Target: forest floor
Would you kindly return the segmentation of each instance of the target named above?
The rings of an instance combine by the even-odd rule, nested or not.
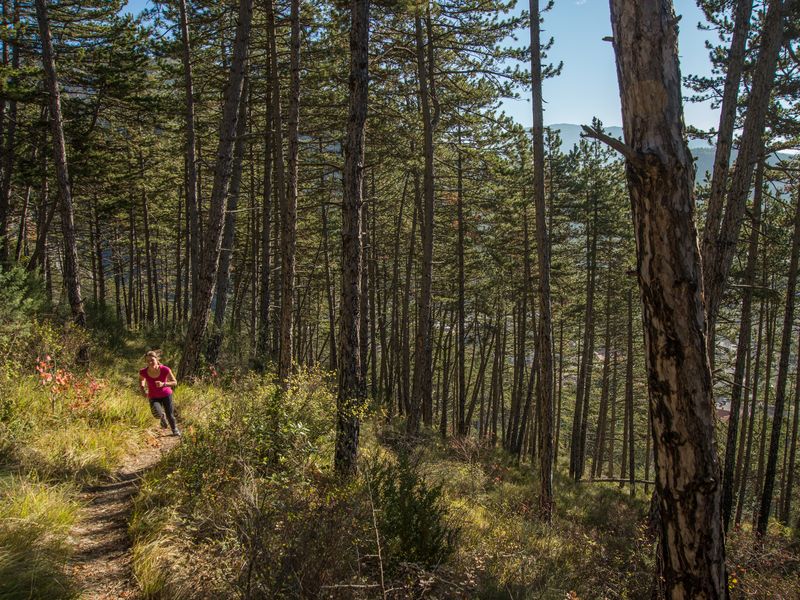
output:
[[[80,499],[83,508],[81,518],[69,534],[75,549],[68,569],[74,580],[80,583],[82,600],[132,599],[138,597],[139,589],[134,577],[132,567],[132,545],[128,528],[133,502],[144,474],[158,463],[163,456],[178,444],[179,438],[171,435],[168,430],[154,428],[147,431],[146,445],[141,446],[136,453],[125,457],[118,471],[105,481],[85,487],[81,492]]]

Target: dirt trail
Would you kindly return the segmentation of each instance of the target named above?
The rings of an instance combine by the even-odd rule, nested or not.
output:
[[[143,474],[157,463],[163,455],[177,445],[179,438],[171,436],[167,430],[150,429],[148,435],[147,444],[137,453],[126,458],[117,473],[107,481],[84,489],[81,494],[81,500],[84,504],[80,522],[70,533],[76,550],[70,564],[71,574],[82,590],[81,600],[100,600],[133,599],[138,597],[138,589],[132,572],[131,543],[128,534],[128,524],[132,509],[133,499],[137,492]]]

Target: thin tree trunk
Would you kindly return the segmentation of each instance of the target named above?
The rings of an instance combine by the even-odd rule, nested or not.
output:
[[[610,480],[614,478],[614,457],[616,436],[617,406],[617,382],[618,368],[617,353],[616,349],[613,356],[612,377],[610,395],[610,409],[611,413],[608,437],[609,441],[607,454],[608,458],[607,476]]]
[[[793,415],[791,431],[791,437],[788,464],[786,469],[787,477],[785,488],[781,513],[781,521],[788,526],[790,517],[792,496],[794,483],[797,447],[799,418],[800,416],[800,352],[798,352],[798,360],[796,369],[795,380]],[[800,347],[800,338],[798,341],[798,347]]]
[[[770,393],[772,389],[772,369],[774,357],[774,347],[776,335],[778,305],[768,308],[767,316],[766,349],[767,354],[765,368],[763,409],[762,413],[757,471],[754,492],[756,503],[753,514],[753,528],[756,528],[759,516],[758,495],[763,487],[766,456],[766,444],[768,439],[769,407]]]
[[[215,364],[218,360],[224,337],[224,320],[229,298],[229,292],[231,276],[231,266],[235,244],[236,222],[236,217],[241,186],[245,135],[247,131],[247,117],[248,81],[245,75],[240,102],[234,147],[234,159],[229,190],[228,189],[219,263],[216,279],[216,300],[214,308],[214,327],[207,346],[208,359],[210,363]]]
[[[576,481],[581,479],[583,475],[586,430],[591,387],[592,372],[594,352],[594,301],[596,270],[596,253],[598,233],[596,228],[597,214],[596,200],[592,199],[592,206],[593,215],[591,225],[587,225],[587,300],[585,315],[583,347],[578,376],[575,410],[573,424],[570,467],[570,474]]]
[[[465,321],[465,277],[464,254],[464,223],[463,200],[463,171],[460,134],[459,129],[459,145],[457,152],[457,239],[456,249],[458,278],[457,318],[457,404],[459,417],[458,429],[459,435],[466,435],[467,424],[464,418],[466,406],[466,372],[465,368],[466,354]]]
[[[265,55],[267,78],[264,103],[266,114],[266,123],[264,135],[264,162],[262,208],[260,289],[259,310],[259,330],[256,354],[261,365],[265,366],[269,358],[270,313],[271,290],[270,286],[272,265],[270,249],[271,239],[272,193],[273,143],[274,129],[276,125],[272,97],[274,85],[275,69],[268,40]],[[268,30],[267,34],[274,37],[274,31]],[[268,0],[267,4],[271,5],[271,0]]]
[[[300,80],[300,43],[299,0],[290,0],[290,81],[288,115],[288,180],[281,218],[282,276],[281,290],[280,351],[278,367],[279,379],[283,388],[287,387],[293,364],[293,319],[294,301],[297,205],[298,193],[299,120]]]
[[[53,153],[58,185],[62,232],[64,243],[63,277],[74,322],[81,327],[85,327],[86,321],[79,276],[79,265],[75,232],[72,198],[63,127],[59,85],[57,78],[48,12],[46,0],[36,0],[37,21],[42,45],[42,60],[45,73],[45,82],[48,93],[50,125],[53,145]],[[87,349],[82,349],[79,358],[88,360]]]
[[[198,288],[199,267],[201,263],[201,241],[199,207],[198,157],[196,155],[196,137],[193,78],[191,60],[191,45],[188,21],[186,0],[179,0],[178,4],[180,19],[182,50],[182,57],[184,76],[186,135],[186,165],[187,175],[186,198],[190,229],[189,244],[192,265],[191,288],[192,304],[196,303],[196,296]]]
[[[602,373],[601,394],[597,430],[593,452],[590,476],[594,478],[602,475],[602,467],[604,455],[608,411],[611,346],[611,328],[610,324],[611,318],[611,293],[610,262],[606,288],[604,350]]]
[[[100,221],[99,210],[95,200],[93,211],[94,221],[93,225],[94,229],[94,252],[96,257],[97,271],[97,283],[98,293],[97,293],[99,305],[104,308],[106,305],[106,296],[105,273],[103,254],[103,246],[102,241],[103,237],[100,230]]]
[[[755,164],[760,158],[763,148],[763,136],[771,92],[776,75],[776,65],[782,43],[784,27],[785,0],[770,0],[765,18],[761,44],[754,72],[737,160],[731,179],[731,185],[720,230],[715,243],[707,247],[712,256],[704,256],[705,262],[704,284],[708,330],[713,338],[717,315],[735,253]]]
[[[419,202],[415,202],[410,233],[409,248],[406,265],[401,322],[402,331],[401,350],[401,369],[399,373],[400,381],[399,389],[401,402],[399,404],[402,413],[408,415],[411,409],[410,372],[410,308],[413,260],[414,256],[417,224],[420,217],[419,212]],[[415,196],[418,196],[418,176],[415,172]]]
[[[371,284],[369,276],[368,259],[370,248],[369,217],[369,203],[364,192],[363,173],[362,175],[361,234],[361,265],[360,300],[359,343],[361,378],[362,384],[366,392],[369,362],[369,303],[370,299],[369,290]]]
[[[430,31],[431,27],[430,7],[427,3],[426,8],[427,44],[427,58],[423,41],[421,8],[415,16],[416,53],[420,103],[422,110],[424,149],[423,201],[421,215],[422,268],[421,283],[418,304],[418,326],[416,335],[414,377],[409,414],[406,423],[406,432],[414,436],[418,433],[421,408],[430,401],[432,390],[432,286],[433,264],[434,202],[434,133],[438,120],[438,104],[436,100],[433,72],[433,39]]]
[[[323,204],[321,208],[323,247],[323,253],[325,264],[325,274],[326,286],[329,329],[330,357],[329,355],[329,368],[332,372],[337,370],[336,333],[336,324],[334,298],[334,286],[332,281],[328,245],[329,236],[328,227],[328,210],[327,205]]]
[[[207,226],[205,230],[206,241],[204,245],[196,301],[192,306],[192,314],[178,373],[183,377],[196,376],[202,340],[206,330],[219,260],[226,199],[233,167],[233,152],[245,75],[252,14],[252,0],[240,0],[239,17],[234,40],[230,74],[225,91],[216,162]]]
[[[761,186],[763,170],[763,160],[756,175],[756,192],[754,196],[751,230],[746,268],[744,274],[740,326],[731,394],[730,416],[728,423],[725,458],[723,473],[723,488],[722,493],[723,521],[726,532],[728,531],[733,504],[735,461],[741,399],[744,391],[742,386],[743,382],[748,348],[751,342],[751,330],[752,294],[758,257],[758,247],[761,211]]]
[[[560,442],[560,437],[562,409],[563,374],[564,360],[564,348],[563,343],[564,339],[563,335],[564,331],[564,320],[562,316],[559,322],[559,347],[558,370],[558,375],[557,380],[558,384],[557,401],[557,409],[555,417],[555,432],[553,448],[553,462],[554,466],[558,466],[558,457]]]
[[[709,265],[714,253],[713,247],[716,242],[722,217],[723,202],[725,197],[732,145],[739,89],[744,65],[746,43],[749,32],[753,0],[736,0],[734,26],[725,71],[725,79],[720,111],[719,124],[716,142],[714,162],[702,244],[703,261]]]
[[[757,522],[756,532],[762,536],[766,534],[771,505],[776,473],[780,435],[783,424],[783,416],[788,375],[788,365],[794,316],[795,294],[797,278],[798,262],[800,255],[800,196],[796,201],[794,227],[791,256],[788,274],[787,291],[776,387],[772,430],[766,466],[764,486],[760,501],[759,516]]]

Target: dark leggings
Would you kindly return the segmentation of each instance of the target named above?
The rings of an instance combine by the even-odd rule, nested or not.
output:
[[[172,398],[172,394],[163,398],[151,399],[150,400],[152,414],[160,419],[165,416],[173,432],[177,430],[176,422],[175,422]]]

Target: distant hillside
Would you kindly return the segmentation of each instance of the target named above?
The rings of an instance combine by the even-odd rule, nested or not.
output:
[[[713,168],[715,148],[703,140],[689,140],[689,146],[696,163],[696,182],[700,183],[705,179],[706,173],[710,174]],[[568,152],[580,142],[582,130],[580,125],[559,123],[548,125],[549,128],[559,130],[562,140],[562,152]],[[621,139],[624,134],[620,126],[605,127],[607,134]],[[773,156],[767,161],[771,163],[777,162],[778,158],[788,159],[791,155],[783,153],[779,153],[778,157]],[[734,150],[732,160],[736,158],[736,151]]]

